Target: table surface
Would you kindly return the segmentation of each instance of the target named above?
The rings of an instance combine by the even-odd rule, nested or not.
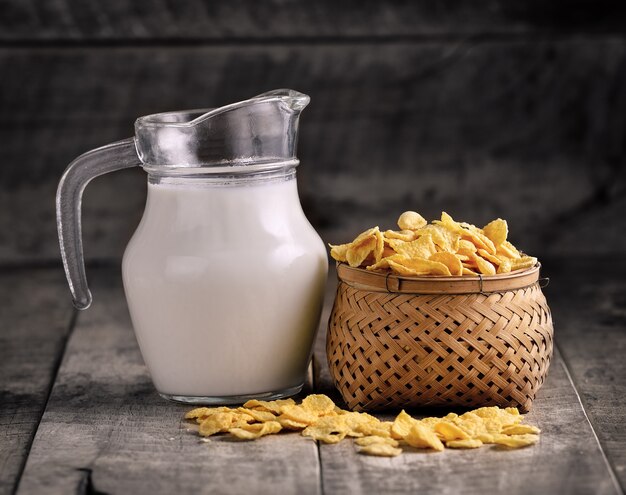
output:
[[[11,493],[212,493],[349,494],[372,493],[502,493],[513,494],[574,493],[621,494],[626,483],[626,364],[626,265],[611,259],[569,258],[544,263],[544,274],[552,279],[546,292],[553,314],[557,344],[549,375],[526,421],[542,428],[540,443],[518,451],[492,447],[468,451],[450,450],[440,453],[412,451],[391,459],[358,455],[351,440],[325,446],[295,433],[274,435],[252,442],[235,441],[222,435],[204,443],[181,418],[188,407],[164,401],[154,390],[136,344],[126,306],[118,268],[102,266],[88,270],[95,301],[90,310],[77,314],[73,309],[60,267],[2,268],[0,278],[0,494]],[[314,355],[314,371],[308,389],[336,396],[326,365],[324,351],[325,329],[334,294],[335,278],[331,272]]]

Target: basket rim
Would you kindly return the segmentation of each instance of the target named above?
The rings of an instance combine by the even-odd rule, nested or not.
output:
[[[340,281],[354,288],[367,291],[412,294],[457,294],[502,292],[520,289],[533,285],[538,282],[540,273],[541,263],[537,262],[536,266],[503,274],[470,276],[405,276],[394,274],[390,272],[378,272],[350,266],[344,262],[337,262],[337,276]]]

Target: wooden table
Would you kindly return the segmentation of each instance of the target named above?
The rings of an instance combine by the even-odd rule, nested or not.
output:
[[[626,334],[626,265],[609,259],[570,258],[564,261],[544,261],[544,273],[553,279],[546,292],[553,311],[557,348],[548,378],[527,420],[543,429],[539,445],[512,451],[487,446],[477,451],[446,450],[442,453],[410,452],[395,458],[375,458],[357,454],[351,440],[327,446],[293,433],[270,436],[254,442],[237,442],[223,436],[203,443],[181,419],[188,407],[161,400],[153,389],[133,335],[117,266],[89,269],[94,297],[92,308],[77,315],[71,308],[67,288],[60,267],[2,269],[0,283],[0,494],[134,493],[315,494],[406,493],[469,494],[622,493],[626,482]],[[331,275],[314,358],[315,372],[309,388],[334,395],[324,357],[325,326],[333,299],[334,281]]]

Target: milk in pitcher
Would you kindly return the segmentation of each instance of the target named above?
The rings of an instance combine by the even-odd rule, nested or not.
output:
[[[224,402],[224,397],[283,396],[297,392],[303,383],[318,322],[327,270],[327,259],[324,245],[305,217],[299,202],[295,177],[242,181],[228,185],[221,181],[175,178],[150,178],[145,214],[124,255],[123,266],[124,286],[133,323],[143,357],[159,393],[165,397],[193,402]]]

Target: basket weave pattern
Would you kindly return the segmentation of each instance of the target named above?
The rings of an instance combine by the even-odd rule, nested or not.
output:
[[[347,405],[354,410],[372,410],[399,407],[454,405],[468,407],[492,405],[519,407],[523,412],[528,411],[547,373],[553,349],[553,328],[549,307],[538,283],[522,288],[491,293],[449,294],[401,294],[358,289],[340,280],[328,327],[327,354],[331,374]]]

